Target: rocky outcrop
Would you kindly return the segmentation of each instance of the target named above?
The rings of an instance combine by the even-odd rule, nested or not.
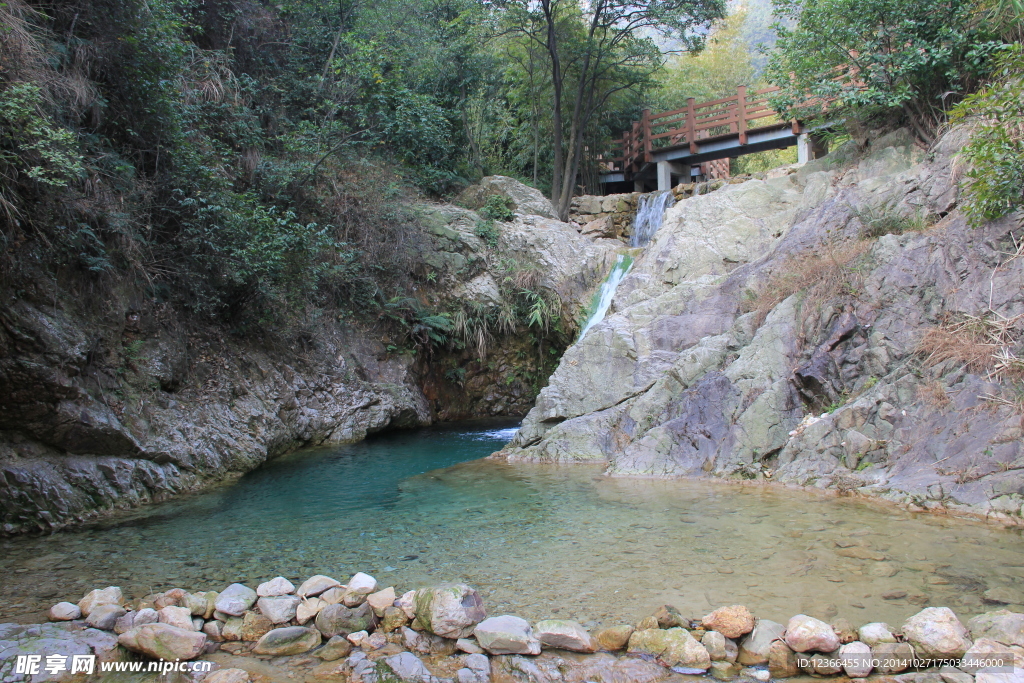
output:
[[[664,224],[620,286],[608,316],[567,352],[512,443],[499,456],[514,460],[606,462],[611,475],[710,476],[780,482],[880,497],[916,507],[966,511],[1019,522],[1023,500],[1020,414],[1011,385],[952,355],[922,353],[925,334],[962,320],[1009,328],[1005,353],[1013,358],[1024,311],[1024,260],[1017,258],[1017,221],[1011,217],[972,229],[956,209],[958,186],[951,159],[964,142],[964,131],[953,130],[925,155],[900,131],[877,140],[848,164],[826,156],[782,177],[732,184],[677,204],[666,212]]]
[[[426,425],[436,419],[526,413],[550,368],[549,347],[534,349],[524,331],[495,340],[483,356],[472,349],[413,354],[368,321],[354,322],[324,316],[288,341],[269,335],[260,340],[187,318],[146,291],[113,287],[102,302],[26,281],[22,290],[0,307],[0,534],[56,529],[114,510],[157,501],[247,472],[271,458],[303,446],[354,442],[381,430]],[[486,184],[488,192],[510,197],[518,214],[495,228],[498,242],[493,246],[477,234],[481,216],[470,210],[442,204],[416,207],[422,231],[422,272],[412,274],[428,285],[414,295],[434,312],[493,307],[510,258],[536,274],[529,286],[572,307],[584,299],[608,270],[621,243],[581,236],[569,225],[555,220],[549,203],[536,191],[508,178]]]

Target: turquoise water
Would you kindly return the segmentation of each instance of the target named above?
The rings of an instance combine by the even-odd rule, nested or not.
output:
[[[89,588],[118,585],[133,598],[174,587],[216,591],[237,580],[254,585],[280,574],[296,583],[317,572],[343,580],[359,570],[401,590],[457,579],[478,587],[490,613],[515,613],[532,620],[556,616],[595,625],[638,620],[666,602],[695,617],[723,604],[747,603],[758,616],[781,620],[801,611],[823,617],[842,616],[857,624],[879,619],[896,625],[925,605],[952,607],[963,618],[994,608],[982,602],[988,588],[1024,589],[1024,548],[1019,531],[881,507],[855,499],[819,497],[802,492],[692,480],[634,480],[603,477],[601,466],[553,466],[478,459],[501,447],[515,431],[510,423],[474,423],[376,436],[360,444],[310,450],[282,457],[222,488],[151,507],[103,526],[46,537],[0,540],[0,620],[36,621],[53,601],[80,598]]]

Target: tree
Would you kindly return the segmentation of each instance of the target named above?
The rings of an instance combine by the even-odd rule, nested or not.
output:
[[[659,78],[659,91],[652,108],[663,111],[678,109],[690,96],[699,102],[735,95],[737,86],[743,85],[754,86],[757,80],[748,45],[742,33],[748,19],[745,10],[732,14],[716,24],[705,49],[697,54],[676,55],[669,60]]]
[[[714,19],[724,16],[724,0],[597,0],[586,3],[576,0],[498,0],[503,31],[523,37],[541,47],[546,57],[552,96],[551,108],[552,166],[551,199],[559,215],[566,218],[583,155],[585,136],[595,117],[617,93],[646,86],[662,63],[662,52],[654,40],[656,36],[675,41],[681,50],[699,49],[703,43],[703,34]]]
[[[862,119],[877,114],[900,114],[922,143],[930,144],[945,117],[944,111],[972,87],[984,66],[987,55],[998,46],[972,18],[974,3],[969,0],[836,0],[775,0],[776,14],[796,24],[794,29],[777,22],[777,51],[768,64],[768,79],[784,91],[775,103],[779,109],[798,109],[804,119],[822,114],[827,107],[830,118],[837,119],[849,114]]]

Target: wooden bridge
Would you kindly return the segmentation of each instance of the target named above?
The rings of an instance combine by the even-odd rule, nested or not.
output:
[[[667,190],[679,182],[688,182],[694,177],[703,175],[701,165],[707,170],[708,163],[752,153],[798,145],[798,156],[801,162],[817,157],[820,151],[798,120],[780,121],[777,113],[769,106],[768,96],[780,89],[774,86],[749,92],[746,86],[739,86],[735,96],[699,103],[690,97],[685,108],[656,114],[644,109],[641,120],[633,123],[631,130],[625,131],[622,138],[614,141],[616,157],[601,162],[600,178],[605,194],[634,191]]]

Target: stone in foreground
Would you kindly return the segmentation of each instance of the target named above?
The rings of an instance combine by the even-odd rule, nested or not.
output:
[[[626,648],[630,637],[635,630],[633,626],[628,624],[621,624],[602,629],[595,633],[595,637],[602,649],[613,651],[621,650]]]
[[[864,678],[869,675],[873,667],[871,662],[872,658],[872,651],[870,646],[865,643],[858,641],[853,641],[842,646],[839,652],[839,656],[843,664],[843,670],[849,678]]]
[[[346,636],[354,632],[368,630],[373,620],[373,615],[369,605],[364,604],[355,608],[350,608],[340,604],[335,604],[324,607],[317,616],[315,623],[317,628],[324,636],[329,638],[338,635]]]
[[[289,626],[271,630],[261,637],[254,647],[253,652],[259,654],[277,656],[284,656],[300,654],[306,652],[320,645],[321,641],[321,633],[316,629],[299,626]]]
[[[428,669],[425,666],[414,654],[407,652],[402,653],[390,656],[383,660],[386,664],[400,681],[412,683],[429,683],[435,680]]]
[[[415,626],[432,634],[453,639],[467,637],[474,632],[474,627],[487,617],[482,602],[476,590],[465,584],[443,584],[438,586],[419,589],[414,595],[415,609]]]
[[[219,594],[215,602],[216,610],[228,615],[235,616],[242,616],[256,601],[258,596],[255,591],[242,584],[234,583],[229,586]]]
[[[875,671],[880,674],[893,674],[902,672],[910,667],[915,657],[914,647],[908,643],[889,643],[883,642],[872,647],[872,657],[879,663]]]
[[[73,603],[67,602],[61,602],[52,606],[49,611],[49,618],[54,621],[68,621],[80,618],[82,615],[81,609]]]
[[[707,650],[683,628],[673,628],[671,629],[648,629],[635,631],[629,639],[628,652],[651,655],[657,658],[658,662],[667,667],[680,667],[705,670],[710,669],[711,659]]]
[[[541,643],[535,636],[528,622],[518,617],[510,615],[486,618],[477,625],[473,632],[480,646],[489,653],[497,655],[506,654],[516,654],[539,655],[541,650]]]
[[[779,623],[766,619],[759,619],[751,633],[739,643],[737,662],[746,666],[755,666],[767,663],[770,649],[772,642],[782,637],[786,629]]]
[[[838,636],[830,625],[816,618],[801,614],[793,617],[789,620],[784,637],[787,645],[796,652],[832,652],[838,649],[841,643]]]
[[[251,683],[251,678],[248,672],[242,669],[236,668],[230,668],[226,669],[220,669],[209,674],[205,678],[203,683]]]
[[[372,593],[366,596],[366,601],[372,608],[376,616],[383,617],[385,610],[389,607],[393,607],[397,597],[393,587],[388,587],[382,590]]]
[[[575,621],[551,619],[538,622],[534,629],[534,635],[543,645],[554,648],[586,653],[592,653],[597,651],[599,645],[595,638],[581,625]]]
[[[967,626],[970,633],[974,638],[990,638],[1006,645],[1013,645],[1024,646],[1024,614],[1015,613],[1005,609],[1001,609],[976,616],[969,620]]]
[[[285,623],[296,617],[297,608],[301,604],[302,600],[296,596],[292,595],[280,595],[282,596],[262,597],[257,601],[257,607],[261,613],[267,617],[272,623],[277,624]]]
[[[312,654],[323,661],[334,661],[348,656],[352,652],[353,646],[345,636],[337,635],[330,638],[324,646]]]
[[[338,581],[330,577],[323,575],[314,575],[301,584],[296,593],[300,597],[311,597],[319,595],[331,588],[343,585]]]
[[[119,605],[113,604],[102,604],[94,607],[86,619],[86,623],[91,627],[103,630],[113,630],[117,620],[126,614],[126,610]]]
[[[88,617],[92,610],[97,606],[103,604],[107,604],[124,605],[124,598],[120,587],[108,587],[103,589],[95,589],[86,594],[77,605],[81,612],[82,616]]]
[[[858,630],[858,639],[871,647],[881,643],[895,643],[897,641],[888,624],[881,622],[873,622],[861,626]]]
[[[746,606],[734,605],[716,609],[702,619],[702,625],[705,629],[717,631],[728,638],[736,639],[752,631],[755,625],[755,619]]]
[[[155,659],[173,660],[191,660],[203,653],[207,640],[206,634],[165,624],[155,623],[135,627],[118,637],[119,644],[134,652],[138,652]]]
[[[297,606],[295,617],[299,624],[304,624],[314,617],[317,616],[322,609],[327,606],[327,603],[319,598],[314,597],[312,598],[301,598],[302,602]]]
[[[258,597],[273,597],[289,595],[295,592],[295,586],[284,577],[279,576],[266,582],[259,584],[256,590]]]
[[[780,640],[776,640],[770,643],[768,655],[768,669],[771,676],[777,678],[787,678],[797,676],[800,672],[797,662],[797,656],[795,652],[786,645],[784,641]]]
[[[971,646],[967,629],[948,607],[931,607],[923,610],[906,621],[903,626],[903,633],[905,640],[912,644],[918,656],[924,658],[960,658]]]

